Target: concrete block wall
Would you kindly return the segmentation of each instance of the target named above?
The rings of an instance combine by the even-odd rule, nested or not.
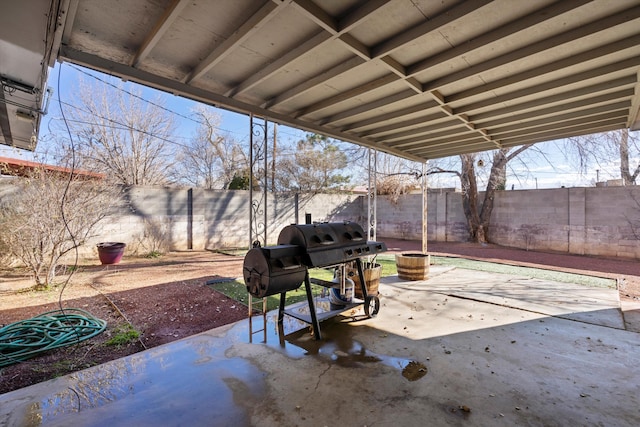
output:
[[[496,193],[494,208],[489,233],[489,237],[492,242],[507,246],[527,249],[568,251],[570,242],[568,232],[571,226],[576,226],[576,236],[583,236],[583,222],[577,220],[581,218],[578,208],[569,209],[570,192],[566,189],[552,189],[533,191],[501,191]],[[569,215],[572,211],[575,215],[574,221],[570,223]],[[573,202],[580,206],[580,198],[574,198]],[[581,191],[575,191],[579,197]],[[581,243],[578,239],[574,243]]]
[[[511,191],[500,191],[496,193],[489,234],[490,241],[500,245],[530,250],[555,251],[584,255],[620,257],[640,260],[640,186],[624,187],[598,187]],[[460,242],[468,241],[466,220],[463,214],[461,193],[430,193],[428,197],[428,240]],[[382,197],[378,198],[378,235],[383,238],[421,239],[421,194],[401,196],[396,204]]]
[[[640,186],[506,191],[497,191],[489,234],[490,240],[495,244],[531,250],[548,250],[585,255],[609,256],[640,259]],[[230,191],[150,187],[134,187],[123,192],[122,199],[107,219],[101,223],[96,235],[82,249],[82,255],[96,255],[95,244],[104,241],[124,241],[131,252],[147,253],[154,234],[160,233],[168,242],[171,250],[196,250],[239,247],[247,247],[249,243],[249,191]],[[284,226],[297,222],[304,223],[306,213],[311,213],[313,221],[354,221],[366,228],[367,196],[347,194],[298,195],[297,202],[294,195],[269,195],[267,200],[268,244],[275,244],[280,231]],[[409,194],[393,200],[383,196],[378,197],[377,216],[377,238],[421,239],[422,225],[422,194]],[[430,191],[428,195],[428,240],[459,242],[467,241],[469,235],[463,210],[461,193]],[[9,203],[14,188],[9,180],[1,180],[0,185],[0,200]]]
[[[249,246],[249,191],[232,191],[151,187],[134,187],[124,193],[122,202],[114,210],[110,218],[101,225],[100,234],[92,239],[89,246],[102,241],[124,241],[132,252],[148,252],[150,228],[159,229],[165,235],[171,250],[195,250],[245,247]],[[267,195],[268,244],[275,244],[279,233],[283,227],[296,222],[296,206],[298,210],[298,222],[304,223],[306,213],[311,213],[313,221],[356,221],[363,225],[362,204],[360,197],[346,194],[301,195],[297,198],[293,195]],[[257,220],[264,223],[262,213]]]
[[[379,196],[377,200],[377,235],[381,238],[396,238],[408,240],[422,240],[422,194],[408,194],[400,196],[396,201],[384,196]],[[462,199],[460,193],[450,192],[428,191],[427,208],[428,213],[427,226],[427,232],[429,240],[458,242],[467,240],[469,235],[464,214],[462,208]]]
[[[624,257],[636,259],[640,258],[640,241],[634,237],[633,218],[640,218],[640,205],[634,200],[640,200],[640,187],[632,187],[580,188],[554,189],[533,191],[501,191],[496,198],[496,208],[492,217],[491,238],[494,243],[514,247],[536,250],[551,250],[583,255]]]

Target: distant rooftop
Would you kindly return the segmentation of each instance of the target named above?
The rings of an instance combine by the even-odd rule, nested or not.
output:
[[[63,174],[68,174],[72,173],[72,169],[66,167],[51,165],[19,159],[0,157],[0,175],[22,176],[23,177],[29,176],[31,172],[38,169]],[[104,179],[106,175],[89,171],[77,169],[73,169],[73,174],[77,176],[89,178]]]

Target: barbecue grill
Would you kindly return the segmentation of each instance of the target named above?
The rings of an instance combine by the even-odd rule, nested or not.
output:
[[[375,316],[379,310],[380,304],[377,296],[368,296],[366,287],[361,258],[374,255],[387,250],[385,243],[381,242],[368,241],[366,234],[360,225],[350,222],[332,223],[296,224],[287,226],[281,231],[276,246],[259,247],[251,249],[244,258],[243,273],[246,289],[251,295],[262,298],[280,293],[280,300],[278,322],[282,325],[284,314],[288,315],[313,325],[315,339],[321,339],[319,322],[356,306],[364,304],[365,314],[369,317]],[[336,286],[336,282],[332,282],[309,278],[308,268],[342,268],[342,274],[337,275],[341,280],[341,289],[345,288],[345,276],[344,271],[345,263],[356,263],[363,299],[337,307],[331,306],[329,310],[317,314],[311,288],[311,282],[328,288]],[[286,292],[299,288],[304,282],[307,296],[308,312],[297,307],[285,308]]]

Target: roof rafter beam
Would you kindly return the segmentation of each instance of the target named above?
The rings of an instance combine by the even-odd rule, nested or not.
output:
[[[348,33],[349,30],[356,26],[377,10],[388,2],[378,0],[371,2],[365,2],[361,7],[349,12],[342,18],[335,18],[324,11],[311,0],[294,0],[293,4],[297,6],[306,16],[319,26],[343,43],[351,52],[365,60],[371,60],[371,54],[370,49]]]
[[[465,1],[461,2],[446,10],[434,17],[423,22],[372,47],[371,51],[374,57],[378,58],[387,55],[409,43],[413,42],[418,38],[435,31],[439,28],[457,20],[491,2],[493,0],[478,0],[473,2]]]
[[[568,137],[583,135],[617,129],[620,129],[621,120],[616,118],[598,122],[583,122],[574,126],[570,126],[560,129],[554,129],[549,131],[533,134],[528,134],[525,136],[511,136],[503,138],[502,141],[505,146],[514,146],[560,139]]]
[[[379,115],[359,122],[353,123],[342,128],[344,132],[352,131],[377,124],[381,124],[385,122],[409,115],[421,112],[439,106],[434,100],[429,100],[429,101],[395,111]],[[449,115],[443,115],[444,118]]]
[[[324,31],[321,31],[295,48],[290,50],[284,55],[252,74],[250,78],[244,81],[227,92],[225,96],[233,97],[250,89],[261,83],[276,73],[288,64],[295,60],[331,39],[331,35]]]
[[[360,7],[348,13],[342,18],[335,20],[310,1],[306,0],[297,0],[294,4],[300,7],[314,22],[324,29],[283,56],[259,70],[248,79],[230,90],[226,95],[232,97],[244,92],[261,83],[295,60],[341,35],[359,24],[375,11],[389,2],[389,0],[379,0],[366,2]],[[363,48],[359,46],[357,51],[362,52]]]
[[[175,20],[190,1],[188,0],[173,0],[156,23],[151,32],[149,33],[140,47],[129,63],[132,67],[137,67],[149,54],[171,26]]]
[[[497,68],[533,55],[539,54],[552,48],[575,41],[606,29],[631,21],[640,17],[640,6],[639,6],[590,23],[529,45],[497,57],[462,70],[447,75],[435,80],[424,83],[422,87],[424,91],[433,90],[454,82]],[[606,50],[597,48],[592,50],[599,51],[600,55],[611,52]]]
[[[560,132],[564,129],[571,129],[583,126],[588,127],[595,126],[599,126],[603,123],[609,123],[611,124],[624,122],[626,115],[616,114],[619,112],[613,112],[594,117],[593,117],[588,121],[578,119],[553,125],[543,126],[532,129],[524,129],[518,132],[514,132],[507,135],[503,136],[503,141],[507,142],[513,140],[523,137],[528,136],[554,135]]]
[[[560,15],[570,10],[575,9],[594,0],[581,0],[568,2],[566,1],[555,3],[551,6],[542,8],[537,11],[517,20],[504,25],[444,51],[440,53],[424,59],[408,66],[406,71],[410,75],[414,75],[430,68],[438,64],[463,55],[498,40],[509,36]]]
[[[480,134],[481,136],[489,142],[493,143],[497,148],[501,148],[499,141],[494,141],[487,133],[484,129],[478,129],[474,123],[470,121],[467,115],[463,114],[456,113],[446,104],[444,96],[437,90],[433,90],[429,92],[432,97],[438,102],[440,107],[442,111],[451,116],[455,117],[459,120],[470,130]]]
[[[494,137],[507,133],[514,135],[519,131],[525,129],[533,129],[549,125],[550,128],[559,127],[558,123],[570,123],[575,120],[583,120],[587,117],[597,116],[608,113],[612,113],[612,117],[626,117],[631,102],[629,100],[618,102],[566,113],[520,123],[503,126],[497,126],[492,128],[488,128],[488,132]]]
[[[482,127],[491,128],[510,123],[526,121],[534,117],[550,116],[555,114],[587,107],[599,104],[611,103],[619,100],[630,99],[633,95],[633,88],[629,88],[618,91],[591,97],[571,102],[565,102],[557,105],[523,113],[510,115],[500,119],[496,119],[483,122],[476,120],[472,115],[471,120],[480,123]],[[513,112],[520,110],[515,106]]]
[[[278,13],[283,8],[289,4],[283,1],[280,5],[270,1],[265,4],[239,27],[236,30],[233,34],[221,43],[181,81],[189,85],[195,80],[203,76],[217,64],[233,51],[237,46],[256,32]]]
[[[323,124],[327,124],[346,119],[368,112],[375,109],[393,104],[393,103],[401,101],[415,95],[415,94],[412,90],[408,89],[389,96],[384,97],[375,101],[364,104],[354,108],[321,120]]]
[[[302,95],[325,82],[366,62],[359,57],[354,57],[349,60],[343,62],[320,73],[300,84],[284,92],[268,101],[264,104],[264,108],[270,108],[286,101]]]
[[[389,55],[394,50],[403,46],[419,37],[423,36],[468,14],[480,8],[493,0],[479,0],[472,2],[463,2],[452,7],[429,20],[415,26],[408,30],[389,39],[368,50],[371,59],[376,59],[386,66],[388,70],[402,78],[402,80],[407,86],[418,94],[425,92],[421,83],[407,73],[407,69]]]
[[[626,49],[635,47],[640,44],[640,35],[635,35],[613,42],[563,59],[524,71],[516,74],[512,74],[507,77],[483,84],[473,88],[446,96],[446,103],[462,100],[466,98],[491,91],[498,88],[502,88],[550,73],[564,69],[568,69],[575,67],[579,64],[595,59],[612,52],[617,52]]]
[[[484,139],[477,137],[462,140],[456,142],[458,143],[453,144],[449,141],[439,142],[423,146],[410,149],[409,151],[417,155],[423,155],[428,152],[430,153],[438,151],[456,149],[454,148],[459,147],[482,144],[486,150],[488,145],[490,146]]]
[[[426,116],[422,116],[412,119],[376,128],[358,134],[363,137],[374,137],[377,135],[383,135],[386,133],[390,133],[402,129],[414,128],[424,124],[424,123],[431,122],[451,117],[440,111],[436,112]]]
[[[489,143],[480,138],[476,138],[476,139],[454,144],[454,143],[449,142],[445,145],[440,146],[433,149],[429,149],[428,146],[417,149],[411,151],[411,154],[431,159],[441,157],[445,157],[455,155],[489,150],[493,148],[492,144]]]
[[[339,33],[345,33],[351,30],[367,19],[372,14],[391,2],[391,0],[370,0],[363,2],[357,7],[349,11],[343,16],[338,19],[338,25]]]
[[[484,101],[466,105],[453,110],[457,112],[468,112],[489,106],[502,105],[508,102],[514,102],[521,98],[535,94],[539,94],[546,91],[553,90],[554,95],[530,101],[512,104],[506,107],[498,108],[483,113],[471,114],[475,121],[481,121],[504,115],[512,114],[513,112],[536,107],[541,105],[597,93],[618,88],[622,88],[636,83],[636,77],[631,75],[588,86],[562,92],[557,91],[569,85],[583,80],[576,75],[540,85],[530,87],[522,90],[513,92],[490,99],[491,102]],[[606,75],[607,73],[596,74],[598,77]],[[640,58],[638,58],[638,63],[640,66]]]
[[[390,71],[401,77],[406,85],[417,94],[423,94],[422,85],[417,79],[407,76],[406,68],[401,64],[390,56],[385,56],[379,59]]]
[[[451,142],[451,139],[455,137],[455,140],[458,142],[466,139],[483,138],[474,132],[461,125],[459,122],[455,126],[449,125],[449,129],[444,130],[437,132],[425,132],[424,134],[420,135],[413,134],[413,136],[396,142],[390,143],[383,141],[375,141],[390,147],[406,150],[411,150],[412,147],[421,145],[425,143],[430,146],[438,141]],[[467,137],[463,137],[463,135],[467,135]]]
[[[374,138],[374,141],[385,144],[389,146],[399,147],[407,143],[407,141],[411,142],[415,138],[411,138],[419,135],[419,139],[423,139],[423,135],[428,135],[431,137],[434,132],[449,129],[449,130],[458,128],[462,126],[465,132],[470,131],[467,127],[462,125],[456,118],[450,117],[450,120],[415,128],[402,132],[392,134],[386,137]]]
[[[399,78],[394,74],[388,74],[386,75],[344,92],[342,92],[338,95],[325,99],[303,109],[294,114],[295,117],[299,118],[348,100],[354,97],[390,84],[399,80]]]
[[[327,13],[315,3],[310,0],[294,0],[293,5],[297,6],[310,19],[316,24],[333,35],[336,35],[339,31],[339,21]]]

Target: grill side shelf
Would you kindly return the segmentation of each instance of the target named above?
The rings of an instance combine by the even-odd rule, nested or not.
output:
[[[299,302],[289,306],[284,310],[284,314],[309,324],[313,324],[312,316],[308,312],[308,305],[304,302]],[[365,301],[356,300],[356,302],[342,306],[338,309],[325,311],[316,312],[317,321],[320,322],[336,316],[337,315],[343,312],[362,305]],[[328,304],[328,298],[324,301]]]
[[[336,285],[336,282],[328,281],[320,279],[314,278],[310,278],[310,282],[313,284],[314,284],[328,288],[330,288]]]

